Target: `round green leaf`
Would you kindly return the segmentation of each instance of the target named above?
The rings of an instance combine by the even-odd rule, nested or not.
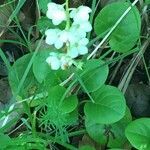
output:
[[[147,5],[150,4],[150,0],[145,0],[145,2]]]
[[[124,97],[122,93],[115,87],[107,85],[105,85],[93,93],[92,94],[92,98],[94,99],[95,103],[89,102],[86,103],[84,109],[85,114],[88,120],[94,123],[107,124],[115,123],[116,122],[120,120],[125,115],[126,105]]]
[[[91,146],[87,145],[83,145],[85,146],[82,146],[78,149],[81,150],[95,150],[95,148]]]
[[[11,88],[14,94],[15,93],[16,93],[18,89],[18,86],[24,74],[30,60],[32,56],[32,53],[28,54],[27,54],[18,59],[13,65],[10,72],[9,73],[9,81]],[[38,86],[36,85],[38,84],[33,74],[32,70],[31,68],[27,75],[25,79],[25,81],[21,89],[20,88],[19,96],[24,97],[24,98],[29,96],[30,94],[31,89]]]
[[[53,73],[51,69],[50,70],[50,66],[46,63],[46,59],[49,55],[50,51],[48,50],[41,50],[41,52],[40,50],[34,60],[33,65],[33,71],[34,75],[39,83],[42,83],[45,78],[47,77],[48,73],[52,72],[51,73],[51,74]]]
[[[66,98],[65,98],[63,102],[60,106],[63,111],[63,113],[69,113],[73,111],[77,106],[78,105],[78,101],[76,96],[70,96]]]
[[[70,114],[66,114],[64,115],[65,117],[65,125],[77,125],[78,123],[78,111],[76,108],[75,110],[69,113]]]
[[[38,20],[37,25],[38,30],[40,30],[40,32],[44,34],[47,29],[55,29],[56,27],[54,24],[52,22],[49,18],[45,17],[42,17]],[[62,22],[61,24],[57,26],[57,27],[58,28],[63,29],[61,30],[65,29],[65,22]]]
[[[47,6],[50,1],[51,3],[51,0],[38,0],[39,9],[44,13],[46,13],[48,9],[48,6]]]
[[[129,109],[127,107],[126,112],[125,116],[122,119],[115,123],[111,125],[111,129],[110,129],[113,134],[113,136],[111,135],[109,139],[108,147],[113,148],[117,148],[115,147],[120,148],[125,147],[125,145],[129,145],[128,142],[128,141],[125,135],[125,129],[128,124],[132,121],[132,117]]]
[[[56,26],[53,25],[51,20],[46,17],[42,17],[38,20],[37,25],[38,31],[39,29],[42,33],[46,32],[44,31],[49,28],[50,30],[50,28],[54,28]]]
[[[116,28],[111,35],[110,38],[109,45],[110,43],[111,48],[117,52],[126,52],[130,50],[136,43],[140,35],[141,21],[139,12],[137,8],[136,7],[132,7],[132,8],[128,14],[126,16]],[[101,34],[109,30],[114,26],[117,21],[123,14],[128,8],[131,4],[126,2],[118,2],[110,4],[103,8],[96,18],[95,20],[94,27],[95,31],[97,35]]]
[[[1,137],[0,143],[1,149],[7,149],[7,146],[11,145],[13,143],[10,137],[9,136],[2,133],[0,133],[0,139]]]
[[[137,149],[142,150],[150,150],[150,118],[140,118],[142,119],[138,119],[132,122],[128,125],[126,129],[125,134],[128,140],[129,140],[132,145],[133,146]]]
[[[88,91],[89,92],[93,92],[100,88],[105,82],[107,78],[109,70],[108,65],[104,65],[104,62],[100,60],[92,59],[93,60],[89,60],[85,65],[84,70],[83,69],[84,75],[82,77],[83,84],[84,84]]]
[[[78,117],[77,108],[78,101],[76,96],[72,95],[72,96],[65,97],[64,94],[66,93],[66,89],[64,87],[60,86],[54,86],[56,87],[51,87],[48,91],[48,97],[46,98],[44,106],[46,105],[47,107],[47,109],[44,115],[42,116],[40,121],[46,123],[47,125],[47,121],[44,120],[48,120],[49,123],[55,125],[57,127],[69,125],[77,123],[76,122]]]
[[[107,149],[110,150],[126,150],[124,149],[112,148],[114,149]]]
[[[47,100],[49,107],[52,107],[56,109],[57,110],[59,110],[59,113],[64,114],[72,112],[77,107],[78,101],[76,96],[74,95],[70,96],[66,98],[62,99],[64,94],[65,94],[66,90],[64,87],[58,86],[54,86],[56,87],[51,87],[49,91],[48,90],[49,95],[47,99]]]
[[[85,123],[86,130],[90,137],[96,142],[100,144],[105,145],[107,142],[107,138],[105,134],[106,130],[105,125],[103,124],[97,124],[99,123],[94,124],[91,122],[86,118]]]
[[[107,137],[106,133],[109,131],[111,131],[112,134],[109,133],[109,138],[108,147],[111,148],[120,148],[124,147],[127,142],[127,140],[125,136],[125,129],[129,122],[131,122],[132,118],[129,109],[127,109],[126,114],[122,119],[115,123],[110,125],[102,124],[93,124],[89,121],[86,119],[85,123],[86,129],[90,137],[98,143],[101,144],[105,145],[107,142]],[[113,133],[113,137],[112,135]]]

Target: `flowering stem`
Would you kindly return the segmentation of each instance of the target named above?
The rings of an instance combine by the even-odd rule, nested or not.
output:
[[[92,12],[90,18],[90,22],[92,25],[94,17],[94,16],[96,9],[95,10],[97,1],[95,0],[93,0],[92,5]],[[88,39],[90,39],[91,33],[90,31],[88,34]]]
[[[67,31],[70,27],[70,22],[69,9],[69,0],[66,0],[66,14],[67,18],[66,29]]]
[[[67,19],[66,26],[66,30],[69,30],[70,28],[70,21],[69,8],[69,0],[66,0],[66,15]],[[67,53],[69,51],[69,47],[70,45],[67,41],[66,47],[67,45]]]

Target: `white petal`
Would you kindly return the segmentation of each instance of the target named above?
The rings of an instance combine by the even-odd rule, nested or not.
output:
[[[82,38],[86,37],[86,32],[83,30],[78,29],[77,32],[79,38]]]
[[[77,9],[80,9],[78,10],[86,13],[88,13],[92,12],[91,8],[90,8],[86,6],[81,6]]]
[[[46,61],[50,66],[51,64],[51,57],[48,57],[46,60]]]
[[[53,19],[52,22],[54,25],[59,25],[61,22],[61,20]]]
[[[86,32],[90,32],[92,30],[92,26],[89,21],[85,21],[87,22],[82,22],[80,25],[80,29],[85,31]]]
[[[60,60],[61,62],[61,69],[64,70],[70,66],[71,66],[73,62],[71,58],[66,55],[65,55],[63,56],[62,56]]]
[[[53,45],[55,41],[53,38],[47,37],[46,36],[45,42],[49,45]]]
[[[74,22],[71,27],[70,31],[72,35],[73,35],[77,38],[78,36],[79,39],[78,40],[81,38],[86,37],[86,32],[84,31],[85,30],[80,28],[80,24]]]
[[[79,42],[79,45],[87,45],[89,42],[90,41],[86,38],[82,38]]]
[[[57,4],[53,2],[52,2],[48,3],[47,7],[48,5],[48,10],[53,10],[57,8]]]
[[[45,32],[46,38],[46,43],[50,45],[54,44],[58,37],[57,34],[61,31],[58,29],[50,29]]]
[[[67,59],[66,60],[65,56],[63,56],[60,61],[61,61],[61,69],[64,70],[67,68],[68,64]]]
[[[56,49],[59,49],[63,47],[63,42],[60,40],[58,38],[56,42],[55,40],[55,44],[54,44]]]
[[[75,20],[74,21],[79,23],[84,21],[88,21],[89,19],[89,13],[92,11],[89,7],[85,6],[80,6],[76,11],[72,11],[71,13],[71,17]]]
[[[56,62],[52,62],[51,65],[51,69],[54,70],[58,70],[59,69],[61,65],[59,60],[55,61],[57,60],[53,60]]]
[[[66,18],[66,13],[64,8],[63,5],[61,5],[53,3],[49,3],[48,6],[48,10],[46,14],[49,19],[52,19],[53,24],[55,25],[59,25],[62,21],[66,20],[67,16]]]
[[[68,32],[64,30],[64,31],[61,32],[59,38],[61,41],[66,42],[69,40],[69,32]]]
[[[60,65],[60,61],[57,57],[53,56],[49,56],[46,60],[46,62],[50,65],[52,70],[58,70],[59,69],[61,64]]]
[[[47,7],[48,5],[48,10],[46,14],[46,16],[50,19],[54,18],[53,17],[54,11],[57,10],[57,4],[52,2],[48,3]]]
[[[78,51],[80,55],[84,55],[88,53],[88,48],[84,46],[79,46],[78,49]]]
[[[77,12],[77,9],[75,7],[70,13],[70,18],[74,18]]]
[[[74,21],[78,23],[85,22],[83,21],[88,21],[89,19],[89,14],[88,14],[81,12],[82,13],[78,13],[74,18]]]
[[[72,47],[71,47],[67,53],[67,55],[71,57],[71,58],[75,58],[78,57],[79,53],[78,54],[78,49],[74,46]]]
[[[52,15],[53,16],[51,12],[51,11],[48,10],[46,13],[46,16],[50,19],[52,19]]]
[[[77,43],[80,39],[80,37],[79,37],[75,34],[70,34],[69,39],[68,39],[71,44],[73,44]]]
[[[58,25],[62,22],[66,20],[66,16],[65,11],[61,11],[57,10],[57,12],[55,12],[52,18],[52,21],[54,25]]]
[[[58,57],[58,53],[54,52],[50,52],[49,55],[52,56]]]

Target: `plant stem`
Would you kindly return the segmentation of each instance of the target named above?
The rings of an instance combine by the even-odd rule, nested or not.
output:
[[[67,31],[70,27],[70,22],[69,9],[69,0],[66,0],[66,14],[67,18],[66,29]]]
[[[110,49],[99,58],[102,59],[106,57],[106,56],[112,52],[112,49]]]
[[[94,17],[96,4],[97,2],[96,1],[98,0],[93,0],[92,3],[92,12],[90,18],[90,23],[92,24],[93,23],[93,19]],[[91,33],[90,31],[88,34],[88,39],[90,39]]]
[[[35,110],[33,114],[32,127],[32,132],[34,139],[36,136],[36,112]]]
[[[78,149],[71,145],[67,143],[61,141],[59,137],[58,138],[51,136],[47,134],[42,133],[38,133],[38,135],[42,138],[46,139],[47,143],[47,144],[52,143],[59,143],[57,144],[61,145],[66,148],[70,150],[78,150]]]
[[[71,137],[77,136],[83,134],[87,133],[85,129],[83,129],[81,130],[69,133],[68,136]]]

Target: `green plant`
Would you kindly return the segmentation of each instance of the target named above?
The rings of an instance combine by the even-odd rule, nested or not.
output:
[[[132,121],[132,117],[130,111],[126,105],[125,97],[122,92],[118,88],[108,84],[107,80],[108,78],[110,65],[139,50],[139,42],[141,30],[141,19],[139,11],[135,5],[139,1],[129,2],[116,2],[109,4],[96,14],[96,1],[93,0],[92,6],[92,10],[88,7],[83,6],[76,9],[69,8],[69,1],[67,0],[61,5],[47,1],[37,0],[38,12],[42,11],[42,16],[38,18],[36,29],[40,32],[41,36],[37,41],[36,49],[32,49],[30,37],[30,31],[28,37],[24,33],[16,15],[18,13],[25,1],[19,1],[13,13],[8,20],[14,21],[21,33],[23,37],[18,37],[22,40],[20,42],[4,40],[2,42],[8,42],[17,43],[24,46],[28,49],[28,53],[16,60],[12,66],[9,63],[2,50],[0,50],[0,55],[5,63],[9,71],[8,77],[13,95],[11,100],[13,104],[5,110],[5,113],[1,113],[2,126],[0,132],[1,139],[0,144],[2,149],[52,149],[56,144],[72,150],[79,149],[71,144],[71,137],[78,136],[86,133],[98,144],[104,148],[109,148],[113,150],[121,149],[132,146],[140,150],[150,150],[150,137],[149,118],[143,118],[138,120]],[[19,123],[25,126],[25,130],[12,138],[4,132],[9,131],[11,124],[15,125],[17,121],[16,119],[9,121],[9,115],[18,109],[22,108],[20,113],[24,115]],[[99,56],[98,50],[105,44],[109,46],[103,54]],[[82,150],[94,150],[95,148],[89,145],[78,147]],[[42,47],[42,43],[46,33],[46,42],[49,46]],[[113,52],[118,54],[113,57],[108,58],[106,57]],[[94,48],[92,44],[100,40],[100,43]],[[54,10],[46,8],[48,3],[50,8],[54,6]],[[97,35],[93,38],[92,32]],[[91,24],[94,24],[93,31]],[[91,53],[88,55],[88,48]],[[33,27],[29,28],[31,32]],[[87,38],[85,35],[89,32]],[[76,18],[80,16],[82,18]],[[45,17],[47,12],[47,17]]]

